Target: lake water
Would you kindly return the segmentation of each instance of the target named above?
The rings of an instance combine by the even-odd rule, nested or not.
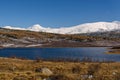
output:
[[[79,48],[8,48],[0,49],[0,57],[9,57],[11,56],[22,57],[30,59],[35,59],[36,57],[40,57],[45,59],[49,59],[49,58],[53,59],[60,58],[71,58],[78,59],[82,59],[86,57],[93,58],[91,59],[105,60],[120,61],[120,55],[118,54],[108,54],[104,53],[107,52],[107,48],[103,47],[81,47]]]

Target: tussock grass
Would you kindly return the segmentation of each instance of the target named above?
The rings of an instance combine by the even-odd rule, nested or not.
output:
[[[99,62],[64,62],[60,61],[62,62],[43,61],[37,62],[38,61],[28,60],[15,59],[9,58],[0,58],[0,80],[41,80],[45,79],[58,80],[119,80],[120,78],[120,63],[118,62],[101,63]],[[41,73],[40,71],[36,71],[34,70],[38,69],[41,68],[47,68],[49,69],[54,73],[50,75]]]

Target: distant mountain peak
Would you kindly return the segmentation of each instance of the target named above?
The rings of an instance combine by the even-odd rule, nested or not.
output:
[[[44,28],[38,24],[36,24],[32,26],[26,29],[29,29],[27,30],[38,31],[42,31]]]
[[[58,28],[47,28],[40,26],[42,25],[36,24],[31,27],[25,29],[25,28],[14,27],[8,26],[2,27],[5,28],[12,29],[27,30],[35,31],[40,32],[48,32],[52,33],[65,34],[76,34],[85,33],[100,32],[112,31],[116,30],[120,30],[120,21],[115,21],[111,22],[98,22],[88,23],[82,24],[75,26],[70,27]]]

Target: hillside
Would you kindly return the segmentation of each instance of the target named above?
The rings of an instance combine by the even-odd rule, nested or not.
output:
[[[57,34],[41,32],[37,32],[26,30],[18,30],[8,29],[0,28],[0,46],[3,47],[73,47],[90,46],[115,46],[120,45],[120,40],[119,35],[120,35],[119,31],[118,33],[113,33],[111,32],[110,37],[108,36],[103,36],[107,34],[105,33],[101,33],[100,32],[101,36],[96,35],[94,34],[95,35],[89,34],[90,35],[86,34],[79,34],[75,35],[71,34]],[[114,35],[112,36],[111,36],[112,34]]]
[[[120,30],[116,30],[112,31],[100,32],[89,33],[79,34],[81,35],[94,36],[107,38],[118,38],[119,40],[120,36]]]

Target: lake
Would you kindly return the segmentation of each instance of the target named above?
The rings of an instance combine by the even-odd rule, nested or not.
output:
[[[120,55],[118,54],[106,54],[105,51],[106,53],[108,49],[105,47],[80,47],[78,48],[8,48],[0,49],[0,57],[12,57],[10,56],[22,57],[30,59],[35,59],[36,57],[40,57],[44,59],[49,59],[64,58],[69,58],[78,59],[82,59],[86,57],[91,58],[97,60],[101,60],[120,61]]]

